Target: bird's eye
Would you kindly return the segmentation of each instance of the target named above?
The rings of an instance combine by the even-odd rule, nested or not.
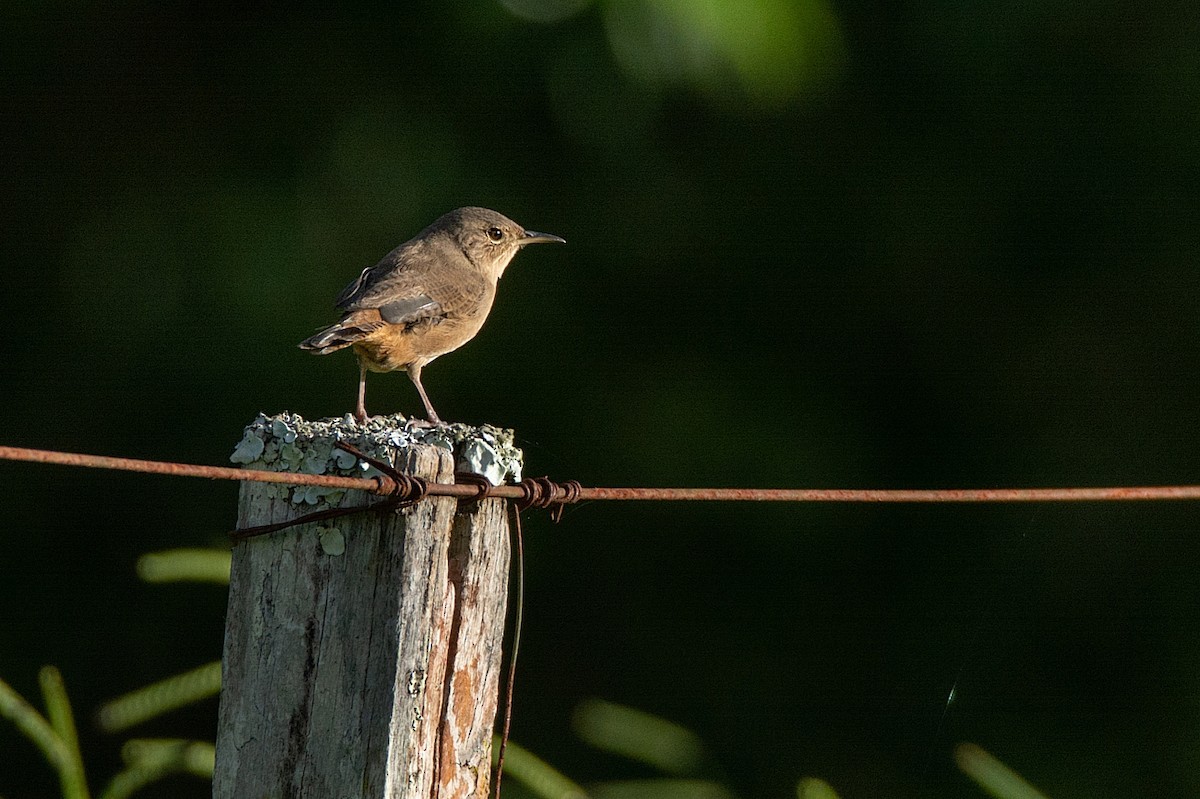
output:
[[[490,240],[494,242],[499,242],[504,237],[504,233],[501,228],[493,226],[487,230],[487,234]]]

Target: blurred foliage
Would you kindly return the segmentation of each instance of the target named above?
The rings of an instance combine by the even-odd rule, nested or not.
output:
[[[46,760],[57,771],[63,799],[88,799],[89,794],[73,716],[61,674],[55,667],[47,666],[40,669],[39,678],[47,714],[43,716],[5,682],[0,681],[0,714],[6,718],[39,749]]]
[[[639,710],[596,699],[589,699],[575,709],[574,726],[581,739],[593,746],[652,766],[667,775],[648,779],[607,781],[589,785],[586,791],[525,749],[511,744],[514,760],[509,775],[520,781],[522,786],[539,799],[575,799],[586,796],[602,799],[696,797],[700,799],[732,799],[737,795],[720,782],[704,775],[713,765],[702,752],[703,747],[695,733],[667,720]],[[961,770],[994,799],[1047,799],[1016,772],[977,745],[962,742],[955,748],[954,759]],[[838,799],[838,793],[826,781],[813,777],[803,777],[796,785],[797,799]]]
[[[0,12],[0,209],[4,213],[0,425],[3,443],[219,464],[257,411],[341,415],[354,402],[353,358],[311,358],[294,344],[331,318],[333,297],[357,272],[452,206],[481,203],[571,242],[509,269],[484,334],[426,370],[424,382],[446,417],[514,427],[533,471],[589,484],[866,486],[885,487],[1192,483],[1200,472],[1196,411],[1200,281],[1200,7],[1176,3],[841,3],[812,0],[478,0],[282,10],[266,17],[196,5],[115,2],[7,4]],[[513,736],[566,773],[597,781],[656,777],[570,736],[571,708],[599,695],[694,729],[738,796],[790,795],[800,773],[819,773],[843,795],[956,796],[974,787],[952,766],[953,741],[972,740],[1012,761],[1050,796],[1200,792],[1200,720],[1194,700],[1200,657],[1197,512],[1189,503],[1021,508],[740,507],[591,504],[571,509],[558,529],[529,522],[529,594]],[[1,597],[0,670],[21,695],[34,695],[41,663],[60,664],[81,707],[209,661],[221,645],[223,598],[207,586],[133,584],[127,565],[146,550],[220,545],[234,518],[235,486],[0,463],[10,493]],[[55,782],[27,740],[0,724],[0,782],[10,799],[49,795]],[[146,737],[213,739],[212,699],[147,723]],[[84,720],[78,731],[90,774],[122,770],[120,744]],[[403,376],[371,376],[379,411],[418,407]],[[204,796],[199,782],[175,776],[143,790],[145,796]]]
[[[797,795],[798,799],[839,799],[836,791],[829,785],[820,779],[814,778],[804,778],[797,784]]]
[[[955,751],[955,759],[961,770],[989,794],[997,799],[1046,799],[1045,795],[1038,791],[1018,774],[988,752],[973,744],[960,744]]]
[[[717,101],[735,99],[768,109],[783,109],[804,101],[810,92],[836,80],[845,53],[833,11],[821,0],[608,0],[604,5],[604,20],[613,56],[627,74],[650,86],[690,85]]]
[[[219,694],[221,683],[221,661],[215,661],[192,670],[157,682],[112,700],[102,705],[97,715],[97,724],[107,732],[117,732],[136,725],[165,713]]]
[[[88,787],[71,707],[60,672],[52,666],[45,666],[38,672],[47,709],[45,718],[6,683],[0,680],[0,715],[5,717],[40,750],[45,759],[58,773],[62,799],[89,799],[91,793]],[[190,774],[211,780],[214,763],[214,747],[206,742],[178,740],[135,740],[127,741],[122,750],[124,766],[99,795],[97,799],[124,799],[145,786],[175,774]]]
[[[150,583],[182,582],[209,582],[228,585],[231,565],[231,553],[226,550],[200,549],[175,549],[161,552],[148,553],[140,557],[137,562],[137,574],[141,580]]]
[[[585,799],[588,795],[587,791],[549,764],[519,744],[510,740],[505,747],[505,766],[502,787],[505,793],[511,793],[514,783],[540,799]],[[493,741],[493,758],[499,750],[499,738]]]
[[[86,799],[90,797],[74,716],[60,671],[48,665],[38,673],[47,710],[45,719],[8,684],[0,680],[0,715],[9,719],[59,773],[62,799]],[[180,773],[211,779],[216,749],[210,742],[178,739],[131,739],[120,748],[123,766],[99,795],[99,799],[123,799],[156,782]],[[221,680],[221,662],[217,661],[144,687],[105,703],[96,714],[96,724],[107,733],[118,732],[218,694]],[[229,584],[230,552],[207,549],[178,549],[146,554],[137,560],[138,575],[148,583],[200,581]]]
[[[125,767],[112,781],[99,799],[122,799],[154,783],[176,774],[189,775],[211,781],[215,763],[215,750],[212,743],[177,739],[131,739],[122,746],[122,753]]]
[[[575,709],[572,726],[579,737],[592,746],[641,761],[667,774],[684,775],[696,773],[706,758],[702,743],[694,733],[680,726],[641,711],[592,698],[582,703]]]

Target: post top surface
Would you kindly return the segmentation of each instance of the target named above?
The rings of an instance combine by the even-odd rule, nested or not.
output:
[[[274,415],[259,414],[247,427],[229,460],[251,468],[321,474],[339,474],[353,476],[372,476],[374,469],[333,445],[340,440],[379,460],[397,465],[410,447],[421,445],[441,447],[454,455],[456,470],[482,475],[495,485],[520,481],[524,454],[514,443],[513,430],[488,425],[474,426],[463,423],[443,423],[434,425],[409,419],[401,415],[373,417],[361,425],[350,415],[309,421],[299,415],[285,411]]]

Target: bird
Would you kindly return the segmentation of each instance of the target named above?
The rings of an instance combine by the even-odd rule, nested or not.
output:
[[[421,382],[422,369],[433,360],[466,344],[479,332],[493,305],[498,281],[516,254],[527,245],[541,243],[567,243],[559,236],[527,230],[500,213],[482,207],[462,207],[445,214],[363,272],[338,295],[334,306],[344,312],[340,320],[299,343],[299,348],[322,356],[352,346],[359,361],[358,396],[354,415],[359,424],[366,423],[365,386],[367,372],[405,370],[418,391],[429,423],[442,423]]]

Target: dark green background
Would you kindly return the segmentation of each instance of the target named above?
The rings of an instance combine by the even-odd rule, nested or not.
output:
[[[531,21],[490,0],[257,17],[178,4],[62,2],[7,6],[0,19],[0,389],[0,443],[221,464],[256,412],[290,410],[315,418],[350,411],[357,371],[349,354],[314,359],[294,344],[333,317],[332,298],[359,271],[450,207],[483,204],[570,242],[519,256],[481,337],[426,370],[425,382],[443,418],[515,427],[531,472],[590,484],[862,487],[1200,483],[1197,387],[1200,190],[1200,11],[1189,3],[861,3],[599,0],[558,21]],[[513,737],[582,782],[651,774],[588,748],[569,731],[577,701],[598,695],[690,726],[711,746],[712,773],[743,796],[792,797],[799,776],[820,775],[846,796],[980,796],[949,759],[955,741],[976,741],[1054,796],[1191,796],[1200,790],[1200,504],[939,507],[591,504],[569,510],[559,527],[534,513],[527,524],[528,595]],[[85,718],[99,701],[219,655],[225,598],[219,588],[142,586],[132,572],[137,554],[154,548],[221,544],[234,519],[235,485],[0,463],[5,527],[0,576],[0,675],[33,698],[39,664],[60,665],[83,719],[93,784],[113,773],[119,739],[98,735]],[[12,799],[51,794],[55,780],[29,744],[0,723],[0,793]],[[213,736],[215,701],[143,727],[137,735]],[[377,412],[420,408],[405,377],[373,377],[368,407]],[[203,796],[204,783],[179,777],[145,796]]]

